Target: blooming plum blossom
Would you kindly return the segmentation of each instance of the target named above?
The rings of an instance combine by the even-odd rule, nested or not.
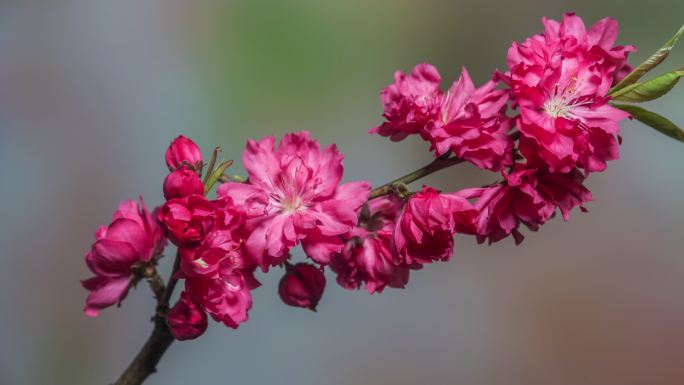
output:
[[[189,277],[185,279],[185,290],[183,294],[209,314],[214,320],[234,329],[244,322],[248,320],[248,312],[252,305],[252,298],[250,290],[258,286],[250,276],[239,270],[234,270],[229,273],[225,273],[216,279],[206,276]]]
[[[430,263],[437,260],[446,261],[450,259],[453,252],[453,237],[456,232],[470,234],[475,232],[474,221],[477,215],[476,209],[464,198],[456,194],[443,194],[430,187],[423,187],[422,191],[418,192],[410,198],[396,223],[393,236],[394,246],[400,259],[410,265]]]
[[[399,197],[389,196],[370,200],[361,212],[359,224],[345,236],[346,244],[343,251],[334,255],[330,263],[331,268],[337,275],[337,282],[346,289],[357,289],[363,285],[369,293],[381,293],[385,287],[402,288],[408,283],[410,267],[396,258],[393,251],[392,238],[396,219],[399,215],[403,206],[403,202]]]
[[[120,203],[118,209],[113,216],[111,224],[106,227],[102,226],[98,228],[95,234],[96,240],[91,249],[85,256],[86,263],[95,276],[81,282],[85,288],[90,291],[84,311],[87,316],[97,316],[100,310],[120,302],[125,298],[131,285],[134,281],[133,270],[136,264],[148,262],[160,255],[166,243],[166,239],[161,229],[154,218],[154,213],[150,214],[144,202],[141,197],[141,204],[131,200]]]
[[[359,209],[368,197],[371,185],[367,182],[352,182],[340,184],[343,171],[342,156],[334,145],[321,150],[318,142],[309,138],[308,131],[284,135],[279,147],[275,148],[275,138],[270,136],[258,141],[249,140],[243,156],[244,165],[249,175],[248,183],[227,182],[218,188],[217,197],[230,197],[237,206],[243,207],[247,217],[245,227],[249,234],[246,243],[246,249],[263,270],[267,271],[269,266],[281,263],[288,258],[290,249],[302,242],[306,248],[314,249],[323,237],[341,236],[351,230],[357,223]]]
[[[166,202],[159,211],[158,218],[167,232],[169,239],[178,246],[182,247],[193,246],[200,242],[209,230],[213,222],[214,213],[217,207],[214,203],[206,199],[204,196],[195,194],[180,198],[173,199]]]
[[[460,195],[469,198],[478,198],[475,206],[479,212],[477,223],[477,237],[479,242],[483,242],[488,239],[490,243],[496,242],[512,234],[517,245],[525,238],[518,229],[522,223],[534,232],[554,215],[555,209],[559,208],[564,219],[568,220],[570,211],[574,208],[592,200],[591,194],[582,183],[585,177],[576,169],[567,174],[540,172],[535,169],[521,169],[504,175],[506,180],[498,184],[488,187],[463,190]]]
[[[513,152],[513,139],[508,133],[512,126],[510,119],[505,116],[508,98],[508,91],[501,89],[496,89],[497,81],[491,80],[477,89],[464,67],[459,78],[441,99],[439,116],[420,133],[431,145],[431,149],[439,156],[451,151],[460,158],[472,163],[482,169],[487,169],[497,171],[512,164]]]
[[[587,32],[581,19],[572,14],[566,14],[561,23],[544,19],[545,34],[531,37],[522,44],[515,43],[509,50],[507,61],[510,69],[511,94],[520,109],[518,125],[521,134],[520,151],[529,160],[538,161],[552,172],[566,173],[577,167],[583,168],[586,173],[605,171],[608,161],[619,158],[619,145],[616,137],[619,133],[619,122],[630,115],[608,104],[608,92],[615,81],[617,74],[625,65],[628,53],[634,51],[633,47],[614,47],[618,24],[608,18],[600,21]]]
[[[440,107],[442,92],[439,88],[441,78],[436,68],[432,65],[425,63],[417,65],[408,75],[400,71],[396,71],[394,75],[395,82],[381,91],[381,100],[384,107],[383,117],[387,120],[379,126],[369,132],[388,137],[394,141],[400,141],[412,134],[417,134],[440,115]]]

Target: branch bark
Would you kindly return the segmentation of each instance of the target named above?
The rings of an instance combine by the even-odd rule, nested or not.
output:
[[[174,338],[166,324],[165,318],[159,316],[155,316],[154,328],[150,336],[138,354],[116,382],[115,385],[141,385],[149,375],[156,372],[156,366],[165,352],[173,342]]]
[[[174,339],[166,322],[166,318],[169,308],[169,302],[178,280],[174,277],[179,268],[180,256],[177,252],[171,276],[167,285],[164,287],[163,281],[156,271],[148,277],[150,285],[158,301],[155,314],[153,318],[154,322],[154,328],[152,333],[143,346],[140,351],[115,383],[114,385],[141,385],[149,375],[156,372],[156,367],[161,358],[172,343]]]
[[[448,155],[437,158],[429,164],[421,168],[390,182],[376,188],[372,190],[369,199],[377,198],[389,194],[393,191],[394,186],[401,184],[408,184],[442,169],[461,163],[465,160],[457,157],[450,157]]]

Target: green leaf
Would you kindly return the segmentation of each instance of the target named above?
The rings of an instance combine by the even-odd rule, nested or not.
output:
[[[212,173],[205,184],[205,195],[211,190],[214,185],[229,167],[233,164],[233,160],[229,160],[227,161],[223,161]]]
[[[613,100],[628,102],[643,102],[656,99],[668,93],[677,83],[681,77],[684,77],[684,70],[677,70],[659,76],[649,81],[635,83],[619,90],[611,95]]]
[[[676,43],[684,31],[684,24],[672,38],[665,43],[662,47],[637,67],[619,83],[611,89],[609,95],[616,92],[621,89],[637,82],[642,76],[665,60]]]
[[[629,113],[636,119],[641,122],[674,139],[684,142],[684,131],[671,121],[668,119],[656,113],[637,106],[631,105],[613,104],[613,106]]]

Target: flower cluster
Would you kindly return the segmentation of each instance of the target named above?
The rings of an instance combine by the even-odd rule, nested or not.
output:
[[[199,147],[192,140],[179,135],[166,151],[166,162],[170,171],[163,183],[164,204],[149,213],[146,207],[133,201],[122,203],[109,226],[100,228],[86,262],[96,276],[82,282],[90,292],[84,312],[95,317],[100,309],[120,302],[133,284],[152,275],[168,238],[177,248],[177,264],[171,279],[183,281],[184,289],[172,309],[159,308],[176,340],[194,339],[206,330],[209,317],[234,329],[247,320],[252,303],[251,291],[260,285],[254,274],[284,267],[278,293],[285,304],[315,310],[324,291],[326,267],[335,273],[338,284],[347,289],[365,288],[369,293],[382,292],[386,287],[401,288],[407,284],[410,271],[438,261],[449,261],[453,254],[455,233],[473,235],[480,242],[495,242],[512,235],[516,243],[522,242],[521,224],[535,231],[559,211],[566,221],[573,209],[593,199],[584,183],[589,174],[605,170],[608,161],[618,159],[619,123],[629,115],[609,105],[609,91],[630,69],[625,60],[634,47],[615,46],[617,22],[606,18],[587,29],[580,18],[567,13],[561,22],[543,19],[544,33],[512,45],[507,55],[508,71],[494,73],[487,83],[476,88],[466,68],[446,92],[440,88],[441,77],[433,65],[419,64],[408,74],[395,72],[394,82],[381,92],[385,122],[370,131],[397,141],[414,134],[428,142],[436,158],[428,172],[463,161],[503,176],[499,183],[447,193],[428,186],[411,193],[405,184],[418,178],[399,180],[372,191],[370,183],[363,181],[343,182],[343,157],[334,144],[323,148],[305,132],[287,133],[277,145],[275,136],[248,141],[242,159],[248,178],[230,178],[222,174],[231,162],[223,162],[215,170],[216,150],[207,170]],[[300,244],[309,261],[291,264],[291,250]],[[216,181],[221,182],[214,200],[207,196]]]
[[[504,179],[500,182],[480,188],[463,190],[455,194],[474,202],[477,213],[475,236],[481,241],[495,242],[512,234],[518,244],[524,238],[518,229],[522,223],[533,231],[553,216],[558,207],[566,221],[571,210],[591,200],[591,194],[583,184],[588,174],[606,170],[607,162],[619,158],[619,123],[630,115],[608,104],[610,89],[630,71],[631,67],[626,63],[628,54],[636,49],[631,46],[615,46],[618,30],[617,22],[609,18],[603,19],[587,29],[581,19],[573,14],[565,14],[561,22],[543,19],[544,33],[512,45],[507,54],[508,71],[501,73],[496,71],[491,80],[479,88],[475,87],[466,70],[446,93],[439,89],[440,76],[435,68],[428,64],[420,64],[408,75],[395,73],[395,82],[382,91],[381,97],[385,110],[385,123],[371,131],[398,141],[414,133],[429,142],[436,157],[450,152],[480,168],[501,173]]]

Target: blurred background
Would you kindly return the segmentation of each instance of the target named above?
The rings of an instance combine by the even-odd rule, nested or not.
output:
[[[217,144],[223,145],[225,157],[239,158],[246,139],[306,129],[325,144],[335,141],[345,154],[346,178],[385,182],[429,161],[427,146],[415,137],[398,144],[365,133],[381,121],[380,89],[392,81],[393,70],[409,70],[422,60],[436,64],[448,85],[466,65],[478,84],[487,80],[494,68],[503,68],[509,45],[541,30],[540,17],[560,18],[563,11],[577,11],[589,24],[605,16],[617,17],[621,26],[620,43],[637,45],[639,51],[630,62],[638,63],[661,45],[684,21],[684,1],[566,1],[526,0],[304,1],[13,1],[0,1],[0,384],[105,384],[114,381],[150,334],[153,299],[145,284],[132,291],[121,309],[107,309],[95,320],[81,314],[86,294],[78,281],[90,275],[83,261],[97,225],[107,224],[119,201],[142,194],[150,205],[162,203],[161,182],[166,173],[163,154],[171,139],[181,133],[193,137],[208,153]],[[479,246],[469,237],[457,237],[455,260],[413,273],[408,288],[371,296],[338,288],[332,275],[317,314],[281,304],[276,291],[280,270],[261,278],[264,286],[255,291],[251,320],[235,331],[214,323],[200,340],[173,344],[148,384],[305,384],[632,385],[678,385],[684,383],[684,236],[684,145],[630,121],[623,126],[622,159],[588,181],[595,198],[586,215],[576,211],[567,224],[557,217],[517,248],[510,239],[493,246]],[[497,177],[464,165],[437,174],[427,181],[448,190],[489,183]],[[653,107],[681,125],[684,121],[684,85]],[[658,72],[684,65],[684,44],[678,48]],[[167,257],[160,270],[168,275],[171,260]]]

